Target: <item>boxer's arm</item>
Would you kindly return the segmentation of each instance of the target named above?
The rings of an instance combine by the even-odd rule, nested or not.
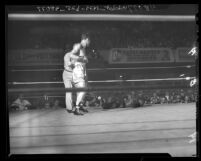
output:
[[[78,56],[83,59],[82,60],[81,62],[86,63],[88,63],[88,58],[85,56]]]
[[[88,63],[88,59],[85,55],[83,58],[84,63]]]
[[[70,58],[76,61],[83,62],[84,61],[83,57],[78,56],[77,54],[79,51],[81,47],[79,44],[78,44],[74,45],[74,46],[71,52],[70,53]]]
[[[70,53],[66,53],[64,57],[65,64],[70,67],[72,67],[74,65],[71,61],[70,58],[69,54],[70,56]]]

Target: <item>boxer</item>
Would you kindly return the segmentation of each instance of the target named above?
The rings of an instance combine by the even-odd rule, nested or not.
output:
[[[88,60],[85,53],[85,49],[88,45],[89,47],[90,41],[89,37],[87,34],[83,34],[81,38],[81,42],[74,45],[72,50],[71,51],[66,53],[64,57],[64,66],[63,79],[65,87],[66,88],[72,88],[74,85],[76,88],[85,87],[86,87],[86,64],[88,61]],[[69,113],[73,113],[76,115],[84,115],[79,111],[80,105],[80,104],[83,100],[85,93],[86,92],[77,92],[76,107],[77,108],[73,108],[72,97],[72,92],[66,92],[65,103],[66,101],[66,108]]]

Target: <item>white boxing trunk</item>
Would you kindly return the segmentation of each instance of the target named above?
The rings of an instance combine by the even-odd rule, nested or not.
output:
[[[85,81],[86,72],[85,68],[85,64],[80,62],[75,62],[75,66],[73,70],[73,82],[76,83],[81,81]]]

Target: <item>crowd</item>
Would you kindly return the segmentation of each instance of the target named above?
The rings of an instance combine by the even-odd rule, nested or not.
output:
[[[175,89],[173,90],[152,90],[130,91],[119,91],[113,92],[91,93],[87,93],[84,105],[87,107],[99,107],[105,109],[122,108],[131,107],[135,108],[139,107],[143,107],[145,105],[162,104],[189,103],[194,102],[197,100],[195,92],[193,89]],[[42,97],[35,99],[31,99],[27,97],[27,98],[20,94],[14,101],[10,103],[9,108],[10,106],[10,110],[25,110],[45,108],[64,108],[65,106],[65,102],[64,97],[57,98],[55,97],[49,97],[45,95]]]
[[[99,94],[90,98],[89,95],[86,101],[86,106],[94,106],[101,107],[104,109],[120,108],[131,107],[141,107],[147,104],[160,104],[181,103],[186,103],[195,102],[196,100],[195,93],[191,90],[187,90],[182,89],[178,90],[168,90],[164,91],[160,90],[144,91],[119,92],[111,93],[107,93]]]
[[[36,96],[28,97],[30,96],[25,96],[22,94],[18,94],[20,95],[16,97],[18,98],[9,98],[8,101],[9,110],[12,111],[18,111],[29,110],[45,108],[59,108],[64,107],[64,102],[62,105],[63,100],[59,98],[51,97],[46,96],[48,95],[40,96]]]
[[[10,106],[10,110],[26,110],[34,108],[33,107],[29,100],[24,99],[22,94],[20,94],[16,100],[14,100]]]

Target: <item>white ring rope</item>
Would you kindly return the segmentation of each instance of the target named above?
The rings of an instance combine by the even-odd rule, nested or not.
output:
[[[111,14],[32,14],[24,13],[26,14],[18,13],[9,13],[8,16],[8,20],[17,20],[21,21],[28,20],[28,21],[33,20],[48,20],[59,21],[63,20],[79,21],[85,21],[89,20],[96,21],[195,21],[195,15],[131,15]]]
[[[163,69],[178,68],[188,68],[195,67],[195,65],[188,65],[186,66],[179,66],[167,67],[169,66],[163,67],[138,67],[122,68],[95,68],[87,69],[87,71],[91,71],[102,70],[124,70],[137,69],[141,70],[146,69]],[[31,71],[29,72],[33,71],[37,71],[35,72],[40,71],[62,71],[65,69],[12,69],[8,71],[15,72],[24,72],[28,71],[26,72]]]
[[[33,98],[31,99],[38,98],[44,98],[46,96],[26,96],[21,98]],[[49,95],[46,97],[51,98],[65,98],[65,96],[53,96]]]
[[[108,83],[123,82],[138,82],[143,81],[147,82],[152,81],[172,81],[176,80],[174,81],[179,80],[188,80],[195,79],[195,77],[187,77],[183,78],[170,78],[154,79],[145,79],[129,80],[108,80],[92,81],[88,81],[88,83]],[[39,84],[63,84],[63,82],[10,82],[7,84],[18,85],[25,85],[26,83],[26,85],[30,84],[28,85]]]

